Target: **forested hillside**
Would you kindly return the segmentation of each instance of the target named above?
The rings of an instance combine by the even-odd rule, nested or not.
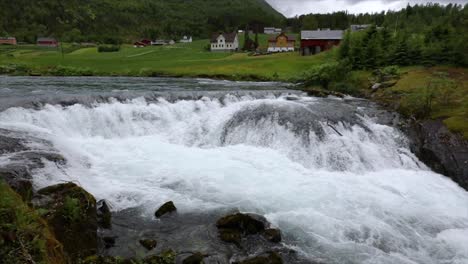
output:
[[[33,42],[37,36],[54,36],[66,41],[96,41],[109,42],[130,41],[135,38],[146,37],[144,38],[169,37],[178,38],[186,34],[206,38],[214,31],[221,30],[235,30],[239,28],[245,28],[245,24],[256,24],[260,27],[267,25],[278,26],[284,22],[284,17],[263,0],[120,0],[33,0],[0,0],[0,35],[16,36],[19,41]]]

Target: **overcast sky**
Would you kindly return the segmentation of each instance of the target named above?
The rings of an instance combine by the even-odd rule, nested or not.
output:
[[[392,9],[392,10],[404,8],[409,3],[413,5],[416,4],[423,4],[429,2],[436,2],[445,4],[450,3],[467,4],[468,0],[435,0],[431,1],[421,0],[267,0],[271,5],[288,17],[296,15],[311,13],[325,13],[329,12],[347,10],[351,13],[380,12],[379,11]]]

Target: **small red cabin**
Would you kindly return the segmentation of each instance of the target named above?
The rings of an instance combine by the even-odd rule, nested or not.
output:
[[[59,43],[56,39],[52,38],[38,38],[37,41],[37,46],[46,47],[55,47],[55,48],[59,46]]]
[[[316,30],[312,31],[301,31],[301,54],[304,56],[316,54],[330,49],[334,46],[338,46],[341,42],[343,38],[344,32],[343,30]]]
[[[16,38],[12,37],[0,37],[0,45],[17,45],[17,41]]]

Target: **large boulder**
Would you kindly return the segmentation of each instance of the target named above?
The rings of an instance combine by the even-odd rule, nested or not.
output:
[[[461,134],[451,133],[441,120],[427,120],[420,122],[412,122],[405,128],[411,143],[411,150],[416,154],[418,158],[435,171],[451,178],[462,187],[468,190],[468,142]]]
[[[80,187],[73,183],[65,183],[47,187],[38,191],[38,193],[41,197],[36,201],[36,205],[45,212],[44,217],[53,231],[56,237],[63,245],[66,252],[72,260],[84,259],[89,256],[96,254],[98,244],[97,231],[98,226],[96,208],[96,201],[93,196]]]

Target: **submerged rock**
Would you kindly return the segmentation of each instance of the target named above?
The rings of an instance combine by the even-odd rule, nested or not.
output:
[[[238,262],[234,262],[234,264],[282,264],[283,262],[282,258],[281,257],[278,253],[274,252],[270,252],[265,254],[251,258]]]
[[[198,252],[188,257],[183,260],[182,264],[203,264],[204,262],[205,255],[202,255],[204,254]]]
[[[152,249],[156,248],[157,244],[157,241],[156,240],[148,239],[142,239],[144,240],[140,240],[139,243],[148,250],[152,250]]]
[[[172,201],[169,201],[160,207],[155,213],[156,218],[159,218],[166,214],[171,213],[176,211],[177,209]]]
[[[104,243],[104,247],[108,249],[109,248],[114,247],[116,242],[116,238],[114,237],[102,237],[102,239]]]
[[[75,260],[84,258],[96,254],[98,241],[97,236],[97,225],[96,202],[93,196],[80,187],[73,183],[65,183],[44,188],[38,191],[42,201],[37,202],[39,208],[45,211],[44,217],[49,224],[57,238],[63,245],[70,258]]]

